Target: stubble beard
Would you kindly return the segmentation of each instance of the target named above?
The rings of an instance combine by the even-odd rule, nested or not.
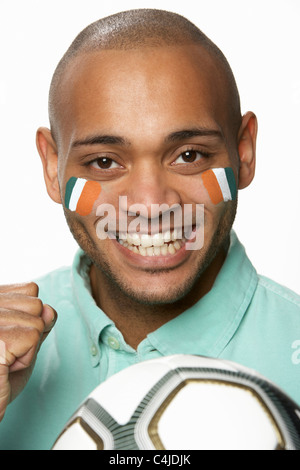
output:
[[[100,252],[99,247],[90,236],[84,225],[78,219],[71,217],[65,212],[66,219],[71,232],[75,240],[91,261],[103,280],[112,298],[119,299],[121,305],[125,298],[130,302],[147,306],[161,306],[175,303],[182,300],[191,293],[207,269],[221,250],[227,251],[229,245],[230,233],[235,218],[237,205],[236,203],[232,203],[229,208],[221,218],[209,244],[201,249],[201,253],[196,267],[188,278],[184,279],[180,285],[171,285],[163,292],[143,291],[137,286],[131,286],[124,278],[121,273],[117,272],[112,265],[105,252]],[[173,269],[160,269],[158,270],[147,270],[147,273],[152,276],[159,276]]]

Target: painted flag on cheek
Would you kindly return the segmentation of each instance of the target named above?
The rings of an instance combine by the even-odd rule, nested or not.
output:
[[[217,204],[223,201],[228,201],[236,199],[237,191],[236,183],[234,173],[231,167],[225,168],[217,168],[211,169],[202,173],[201,177],[204,185],[208,193],[213,204]]]
[[[92,211],[95,202],[98,198],[100,194],[101,190],[101,186],[99,182],[95,181],[91,181],[75,177],[71,177],[67,183],[66,187],[65,198],[65,204],[66,208],[77,213],[82,216],[89,215]]]

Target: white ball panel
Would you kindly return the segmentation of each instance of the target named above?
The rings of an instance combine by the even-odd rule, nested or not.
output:
[[[75,422],[62,434],[57,442],[53,448],[53,450],[97,450],[97,446],[95,442],[87,433],[80,424],[79,422]]]
[[[167,373],[170,369],[167,363],[158,360],[148,361],[146,368],[144,363],[137,364],[118,373],[111,377],[105,382],[95,389],[89,397],[94,399],[120,424],[124,424],[128,422],[140,402],[153,386],[157,382]]]
[[[276,432],[269,417],[257,398],[251,392],[239,387],[205,382],[191,382],[182,388],[173,399],[162,415],[158,424],[158,433],[161,441],[166,449],[180,450],[189,449],[252,450],[274,450],[278,442]]]

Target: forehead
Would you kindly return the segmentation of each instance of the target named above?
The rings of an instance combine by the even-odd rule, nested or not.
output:
[[[148,48],[129,50],[105,50],[80,55],[71,61],[63,77],[60,90],[59,129],[63,139],[68,140],[82,138],[86,135],[101,130],[114,131],[129,138],[149,132],[157,134],[191,124],[223,127],[226,120],[226,90],[224,86],[224,77],[217,62],[213,60],[206,50],[198,46],[191,46]]]

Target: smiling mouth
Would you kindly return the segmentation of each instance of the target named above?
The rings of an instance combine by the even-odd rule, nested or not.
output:
[[[187,239],[180,232],[174,229],[163,233],[157,233],[153,235],[134,233],[130,234],[128,233],[116,238],[119,244],[131,251],[142,256],[162,256],[173,255],[185,245]]]

